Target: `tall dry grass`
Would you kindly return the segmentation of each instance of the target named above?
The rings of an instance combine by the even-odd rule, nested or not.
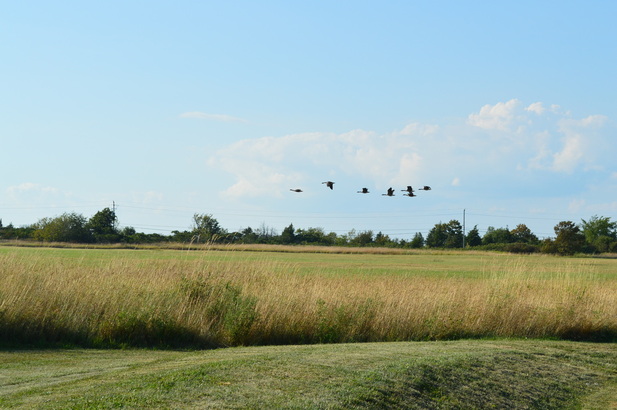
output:
[[[482,272],[476,278],[449,276],[405,276],[396,274],[362,275],[330,275],[326,266],[321,274],[301,274],[293,264],[285,265],[265,259],[256,263],[247,263],[233,257],[217,262],[181,258],[164,260],[110,259],[100,263],[10,252],[0,255],[0,340],[12,343],[60,343],[94,346],[172,346],[209,347],[237,345],[365,341],[436,340],[475,337],[517,337],[617,341],[617,280],[601,280],[592,269],[565,264],[557,274],[544,272],[541,264],[531,262],[524,257],[511,257],[504,263],[486,263],[478,268]]]

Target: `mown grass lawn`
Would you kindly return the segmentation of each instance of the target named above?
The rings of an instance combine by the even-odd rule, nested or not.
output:
[[[327,408],[331,409],[364,408],[584,408],[608,409],[617,405],[617,346],[613,344],[595,344],[570,342],[505,340],[479,341],[460,340],[448,342],[414,342],[247,347],[200,351],[123,350],[33,350],[0,352],[0,408]]]

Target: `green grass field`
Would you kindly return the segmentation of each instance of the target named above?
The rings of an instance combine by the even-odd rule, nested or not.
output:
[[[110,407],[337,408],[363,407],[416,408],[610,408],[616,405],[617,361],[617,259],[567,258],[542,255],[517,256],[494,253],[425,251],[353,250],[342,248],[288,248],[114,249],[0,247],[0,343],[0,407],[45,408],[106,408]]]
[[[40,350],[0,352],[0,408],[74,408],[294,408],[298,409],[399,408],[419,409],[434,408],[478,409],[483,408],[559,409],[568,408],[607,409],[617,407],[617,349],[615,345],[568,342],[497,340],[493,341],[466,340],[445,342],[412,342],[246,347],[200,351],[126,350]]]

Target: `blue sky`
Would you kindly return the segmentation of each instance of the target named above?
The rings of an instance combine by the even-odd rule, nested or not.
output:
[[[214,2],[208,1],[6,2],[0,15],[0,217],[4,224],[24,225],[74,210],[88,217],[115,202],[119,223],[147,233],[189,229],[193,213],[210,213],[229,231],[266,226],[280,231],[292,222],[296,228],[319,227],[342,235],[352,229],[381,231],[395,237],[411,238],[416,231],[425,234],[437,223],[462,218],[465,210],[467,228],[510,227],[523,223],[540,237],[553,236],[553,227],[561,220],[581,221],[595,215],[617,218],[617,168],[616,164],[617,74],[617,1],[551,1],[533,1],[412,1]],[[405,186],[431,185],[433,189],[412,198],[402,196]],[[381,196],[390,186],[397,190],[395,198]],[[334,191],[320,183],[335,180]],[[356,194],[364,186],[371,194]]]

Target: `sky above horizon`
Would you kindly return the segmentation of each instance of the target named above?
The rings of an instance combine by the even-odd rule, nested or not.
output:
[[[616,142],[617,94],[617,1],[405,1],[223,2],[181,1],[139,1],[94,3],[73,1],[6,3],[0,16],[0,218],[4,224],[26,225],[70,211],[89,216],[115,204],[120,226],[132,226],[145,233],[190,229],[194,213],[212,214],[227,231],[267,227],[280,231],[291,223],[297,228],[319,227],[338,234],[370,230],[409,240],[418,231],[425,236],[436,223],[464,219],[466,229],[526,225],[539,237],[554,236],[553,226],[566,219],[578,223],[595,215],[617,219],[617,146]],[[410,199],[400,191],[409,185],[433,187]],[[382,196],[390,186],[397,190],[394,197]],[[335,181],[333,191],[321,183]],[[366,186],[371,194],[356,193]]]

